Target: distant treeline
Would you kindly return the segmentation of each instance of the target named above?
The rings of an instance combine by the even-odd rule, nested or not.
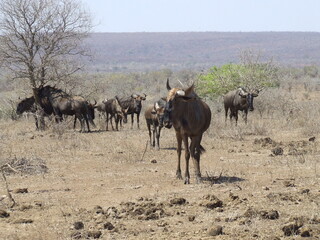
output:
[[[90,72],[117,72],[150,71],[162,69],[169,69],[173,70],[190,69],[199,70],[230,63],[238,63],[240,51],[250,49],[256,51],[261,51],[261,54],[267,58],[273,58],[278,63],[285,66],[297,67],[311,65],[320,65],[320,33],[304,32],[255,32],[249,33],[235,32],[231,33],[217,32],[187,32],[183,33],[92,33],[85,43],[91,51],[93,58],[86,64]]]

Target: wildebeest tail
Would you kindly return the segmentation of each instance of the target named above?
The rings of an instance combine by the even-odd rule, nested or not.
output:
[[[204,147],[201,145],[200,146],[200,154],[204,153],[206,151]]]

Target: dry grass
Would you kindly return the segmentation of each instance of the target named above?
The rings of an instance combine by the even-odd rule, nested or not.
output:
[[[224,114],[221,110],[221,102],[209,103],[212,110],[212,121],[210,129],[204,134],[202,145],[207,149],[201,158],[201,169],[205,182],[197,185],[192,177],[191,185],[184,185],[183,181],[175,179],[176,159],[176,144],[174,130],[164,129],[160,141],[160,152],[148,146],[144,155],[148,135],[145,123],[141,118],[141,130],[130,129],[130,122],[120,132],[95,129],[92,133],[81,133],[72,129],[72,118],[65,123],[57,125],[49,121],[49,129],[43,132],[36,132],[33,119],[0,120],[0,164],[13,160],[17,163],[25,162],[27,166],[37,166],[31,162],[38,160],[48,168],[48,172],[31,175],[27,172],[6,176],[11,190],[18,188],[28,188],[29,194],[12,194],[18,205],[13,209],[8,209],[5,200],[0,201],[0,206],[10,213],[10,217],[6,219],[0,218],[0,239],[71,239],[73,222],[82,221],[86,227],[80,231],[84,236],[91,230],[101,230],[103,239],[211,239],[208,233],[212,225],[222,225],[224,234],[215,238],[220,239],[269,239],[276,236],[287,239],[281,228],[295,218],[303,218],[304,227],[308,227],[313,236],[319,236],[319,207],[320,197],[318,188],[320,179],[319,152],[318,101],[319,97],[317,91],[307,88],[309,96],[307,100],[301,91],[292,87],[290,93],[285,89],[278,89],[267,91],[255,100],[256,111],[249,113],[247,126],[240,116],[238,126],[224,121]],[[150,205],[158,205],[157,213],[163,211],[167,214],[159,219],[143,220],[133,215],[128,208],[122,208],[121,202],[133,202],[142,209]],[[208,209],[200,205],[207,194],[213,194],[223,202],[223,207],[218,209]],[[93,213],[93,207],[99,205],[106,211],[111,207],[123,211],[121,217]],[[262,218],[261,211],[277,210],[279,218],[273,220]],[[173,198],[185,198],[188,204],[173,206],[167,203]],[[284,154],[279,156],[271,156],[273,147],[282,147]],[[20,218],[28,218],[34,221],[30,224],[14,224]],[[111,222],[116,228],[112,231],[102,228],[105,222]],[[270,137],[273,143],[254,141]],[[216,182],[209,181],[221,174],[221,178]],[[191,161],[190,174],[193,178],[193,170]],[[1,186],[0,196],[6,194]],[[309,141],[309,137],[315,137],[315,141]],[[188,216],[196,216],[191,222]],[[184,160],[181,166],[184,173]]]

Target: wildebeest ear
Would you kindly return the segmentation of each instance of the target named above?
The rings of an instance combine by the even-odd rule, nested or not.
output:
[[[156,114],[157,113],[154,107],[151,112],[151,114]]]
[[[139,96],[136,94],[132,94],[131,97],[133,98],[137,98]]]
[[[169,78],[167,78],[167,81],[166,86],[168,91],[172,90],[171,89],[170,85],[169,84]]]
[[[254,92],[256,93],[252,93],[253,98],[254,97],[257,97],[258,95],[258,93]]]

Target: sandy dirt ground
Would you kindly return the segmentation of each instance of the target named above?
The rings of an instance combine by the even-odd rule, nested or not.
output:
[[[51,126],[49,130],[42,132],[36,131],[32,120],[21,119],[17,121],[0,121],[0,158],[1,164],[9,163],[18,173],[5,169],[8,186],[16,205],[11,209],[4,181],[0,180],[0,239],[14,240],[19,239],[135,239],[297,239],[304,237],[308,239],[320,239],[320,181],[319,141],[318,136],[306,136],[296,131],[273,131],[269,136],[253,135],[243,133],[241,137],[216,137],[214,121],[203,138],[202,145],[207,149],[201,157],[201,170],[204,182],[195,184],[192,161],[190,166],[191,184],[185,185],[183,181],[175,178],[177,159],[174,129],[164,129],[160,141],[161,149],[158,151],[149,147],[148,135],[144,119],[141,119],[141,129],[133,128],[128,124],[118,132],[99,130],[99,126],[90,133],[80,133],[64,126]],[[184,175],[184,161],[182,161],[182,169]],[[225,128],[235,128],[228,124]],[[240,122],[239,129],[245,124]],[[248,124],[257,124],[250,120]]]

